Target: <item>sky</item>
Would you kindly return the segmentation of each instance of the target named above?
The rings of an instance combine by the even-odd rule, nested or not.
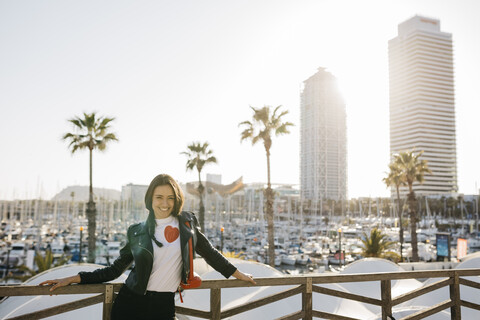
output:
[[[348,195],[352,198],[364,196],[389,196],[389,191],[382,182],[389,160],[388,41],[397,36],[398,24],[416,15],[439,19],[442,31],[453,34],[455,77],[457,161],[459,193],[477,194],[480,172],[478,168],[480,133],[478,129],[480,80],[480,1],[470,0],[361,1],[251,0],[237,1],[214,0],[138,1],[0,0],[0,199],[50,198],[67,186],[88,184],[88,151],[71,154],[61,135],[74,129],[67,120],[87,112],[115,118],[111,127],[120,139],[104,152],[94,152],[93,187],[117,189],[128,183],[147,184],[159,173],[168,173],[180,182],[197,181],[197,173],[185,169],[187,159],[182,153],[192,141],[208,142],[219,163],[206,166],[202,173],[222,174],[222,183],[227,184],[242,176],[244,183],[266,182],[266,157],[263,145],[240,141],[240,122],[252,119],[252,110],[248,107],[281,106],[290,112],[283,118],[295,124],[290,134],[274,138],[271,154],[272,183],[299,184],[300,95],[302,83],[322,66],[337,77],[346,101],[348,152]]]

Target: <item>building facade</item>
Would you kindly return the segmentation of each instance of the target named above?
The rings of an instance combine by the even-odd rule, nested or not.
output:
[[[300,161],[300,186],[302,199],[319,201],[320,199],[347,200],[347,157],[346,106],[343,98],[338,89],[336,78],[323,68],[319,68],[317,72],[305,81],[301,94]]]
[[[390,149],[391,155],[408,150],[424,151],[421,159],[427,160],[433,174],[425,176],[425,182],[421,185],[414,185],[415,192],[419,194],[449,194],[457,192],[456,130],[455,123],[454,76],[452,34],[440,31],[440,20],[416,16],[398,25],[398,36],[389,41],[389,76],[390,98]]]

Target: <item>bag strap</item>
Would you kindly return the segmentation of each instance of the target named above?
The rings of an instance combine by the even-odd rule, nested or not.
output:
[[[188,279],[191,280],[194,278],[194,273],[193,254],[193,239],[192,241],[193,235],[189,240],[189,257],[190,271]],[[187,220],[185,223],[189,228],[191,228],[190,224]]]

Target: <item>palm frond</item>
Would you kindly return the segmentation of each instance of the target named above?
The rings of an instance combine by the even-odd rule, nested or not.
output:
[[[262,139],[266,148],[271,145],[272,134],[278,135],[291,133],[288,128],[294,124],[290,122],[282,122],[282,118],[288,113],[288,109],[278,113],[282,107],[281,105],[274,108],[272,113],[271,111],[272,107],[267,105],[258,109],[250,106],[253,112],[252,121],[244,121],[239,123],[239,126],[247,126],[244,131],[241,132],[241,141],[249,139],[252,143],[253,146]]]
[[[191,142],[187,147],[187,151],[180,153],[187,156],[186,169],[187,171],[196,168],[199,173],[201,172],[205,164],[210,163],[216,163],[217,159],[213,156],[213,151],[209,147],[209,142]]]
[[[393,156],[393,161],[399,168],[406,184],[411,188],[414,182],[423,183],[425,174],[431,174],[431,171],[428,167],[428,161],[419,158],[423,155],[423,150],[416,153],[414,149],[401,152]]]
[[[67,120],[75,125],[75,132],[71,133],[67,133],[63,135],[63,140],[69,141],[69,147],[74,154],[77,150],[89,149],[97,149],[103,151],[111,141],[118,141],[118,139],[114,133],[108,131],[110,122],[116,118],[101,117],[97,117],[96,113],[94,112],[89,114],[83,112],[83,118],[77,117]]]
[[[247,121],[240,122],[238,125],[239,126],[246,125],[250,127],[254,127],[253,126],[252,122],[247,120]]]
[[[283,134],[288,134],[291,132],[288,129],[289,126],[294,126],[293,123],[287,122],[280,124],[275,131],[275,135],[277,136]]]

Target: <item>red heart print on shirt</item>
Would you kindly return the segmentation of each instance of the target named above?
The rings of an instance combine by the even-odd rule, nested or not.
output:
[[[165,239],[170,243],[174,242],[179,236],[179,229],[175,227],[169,226],[167,226],[164,231]]]

